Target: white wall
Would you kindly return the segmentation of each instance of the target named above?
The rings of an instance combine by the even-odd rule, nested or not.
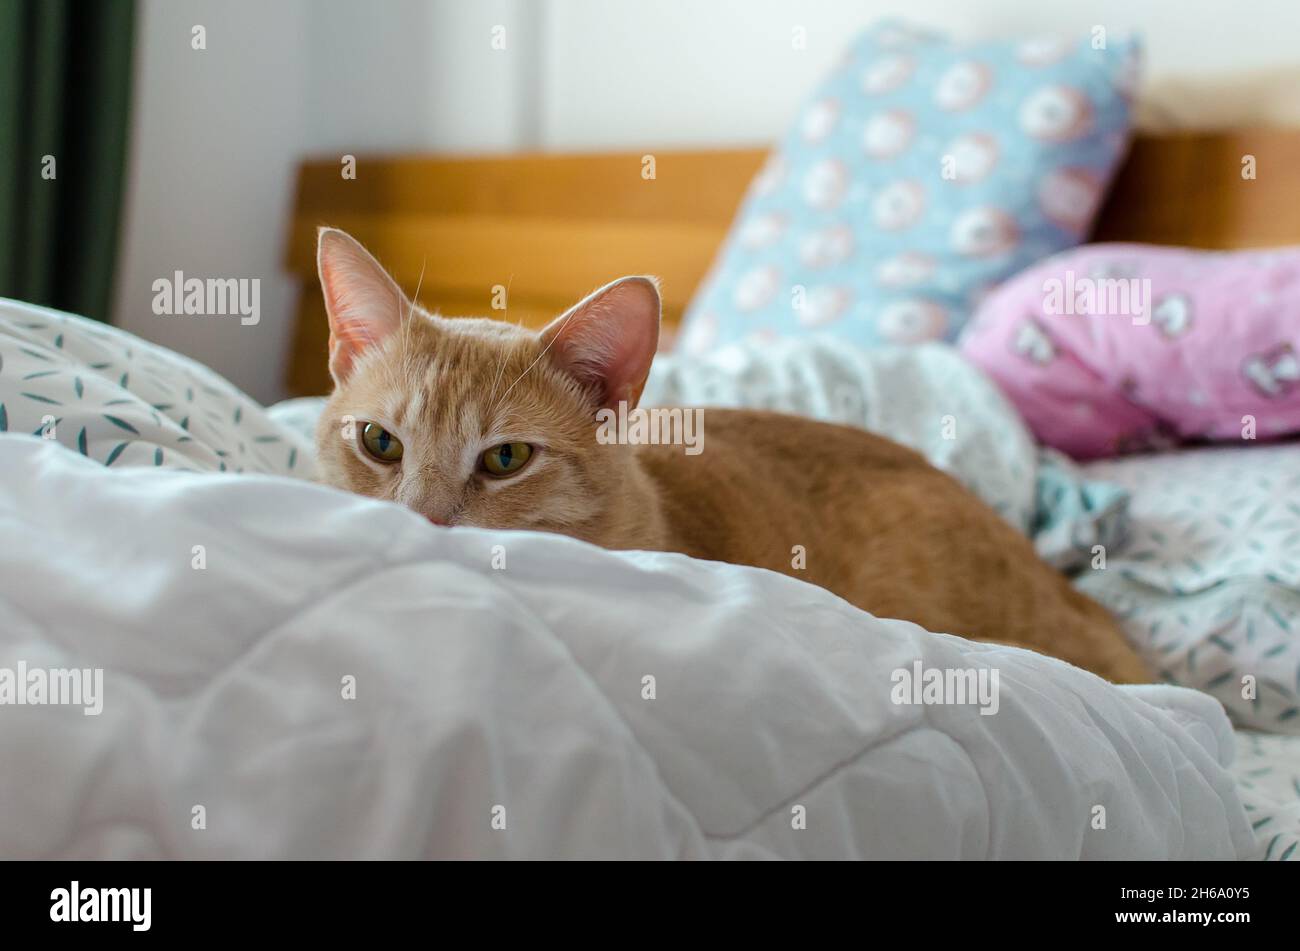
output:
[[[277,395],[274,383],[285,348],[285,315],[293,305],[293,288],[279,268],[281,230],[289,199],[296,147],[305,130],[300,104],[304,95],[302,70],[307,54],[301,24],[302,0],[270,4],[229,3],[218,18],[204,4],[147,0],[138,11],[135,99],[122,244],[116,283],[115,323],[127,330],[200,359],[259,397]],[[179,269],[189,276],[261,278],[261,324],[243,327],[237,318],[164,317],[152,314],[152,282]],[[190,49],[192,25],[207,27],[207,51]]]
[[[143,0],[140,7],[135,115],[115,313],[119,326],[201,359],[262,400],[278,398],[296,291],[280,267],[297,163],[303,156],[395,151],[481,152],[531,148],[560,150],[766,143],[779,134],[809,90],[861,27],[883,16],[898,16],[963,37],[1085,31],[1100,23],[1112,31],[1138,30],[1146,36],[1149,83],[1139,115],[1145,126],[1213,126],[1300,122],[1300,2],[1294,0],[922,0],[384,0]],[[152,282],[178,269],[197,277],[260,277],[263,321],[249,328],[230,318],[160,317],[151,312]],[[207,26],[207,51],[190,49],[192,25]],[[506,50],[490,46],[495,25],[506,27]],[[807,49],[796,50],[791,41],[795,26],[806,30]]]
[[[387,0],[382,4],[329,0],[143,0],[138,13],[135,100],[121,251],[115,290],[114,322],[127,330],[200,359],[264,402],[280,397],[297,289],[281,267],[297,165],[304,156],[404,151],[510,149],[521,139],[519,103],[525,100],[528,45],[509,32],[506,52],[490,49],[492,25],[532,22],[521,0],[463,3],[452,0]],[[246,327],[235,317],[167,317],[152,313],[153,282],[180,269],[187,277],[258,278],[261,282],[261,322]],[[191,49],[191,30],[196,23],[206,27],[206,50]]]
[[[1209,126],[1277,122],[1300,123],[1300,2],[1296,0],[986,0],[710,0],[567,0],[547,4],[543,145],[559,148],[766,142],[778,134],[809,89],[863,27],[883,17],[898,17],[962,38],[1058,33],[1083,35],[1096,24],[1115,32],[1140,32],[1145,37],[1149,85],[1140,120],[1145,126]],[[794,50],[791,37],[796,26],[806,31],[807,49]]]

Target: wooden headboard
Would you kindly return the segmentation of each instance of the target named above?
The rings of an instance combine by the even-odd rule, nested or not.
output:
[[[764,161],[764,150],[655,151],[651,170],[643,154],[527,155],[496,158],[358,158],[355,179],[344,179],[338,157],[302,164],[287,250],[287,267],[302,283],[287,385],[293,394],[321,394],[331,388],[326,366],[327,329],[315,268],[315,230],[323,223],[346,229],[373,251],[410,295],[420,282],[420,304],[448,315],[501,316],[528,326],[540,326],[592,289],[624,273],[651,273],[662,278],[665,326],[671,331],[710,265],[749,182]],[[1253,132],[1160,134],[1137,137],[1098,220],[1092,239],[1225,248],[1300,243],[1300,131],[1266,130]],[[506,312],[492,309],[497,287],[508,288]],[[1255,179],[1242,178],[1243,157],[1254,156]]]

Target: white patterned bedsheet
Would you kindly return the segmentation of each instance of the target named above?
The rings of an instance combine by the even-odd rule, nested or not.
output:
[[[1300,737],[1257,733],[1252,731],[1237,731],[1236,760],[1230,770],[1238,782],[1241,799],[1260,844],[1259,858],[1267,860],[1300,861]]]
[[[1300,442],[1274,445],[1203,448],[1105,461],[1084,467],[1086,476],[1115,484],[1129,492],[1127,543],[1108,554],[1104,570],[1089,570],[1077,579],[1078,586],[1119,615],[1129,636],[1166,681],[1199,689],[1220,699],[1238,728],[1300,735]]]

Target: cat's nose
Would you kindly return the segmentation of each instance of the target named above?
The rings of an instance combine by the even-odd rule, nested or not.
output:
[[[433,524],[441,526],[448,526],[450,522],[436,518],[430,515],[426,515],[425,518]]]

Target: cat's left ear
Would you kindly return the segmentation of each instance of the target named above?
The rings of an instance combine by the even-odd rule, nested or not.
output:
[[[329,369],[337,385],[341,384],[350,373],[355,362],[365,351],[381,342],[400,327],[411,306],[404,293],[374,257],[355,239],[342,230],[322,227],[318,233],[318,272],[329,322]]]
[[[554,364],[597,392],[601,407],[616,408],[620,401],[626,401],[628,409],[635,408],[640,398],[658,345],[661,311],[661,303],[656,279],[642,276],[621,278],[594,292],[547,326],[541,333],[542,344]]]

